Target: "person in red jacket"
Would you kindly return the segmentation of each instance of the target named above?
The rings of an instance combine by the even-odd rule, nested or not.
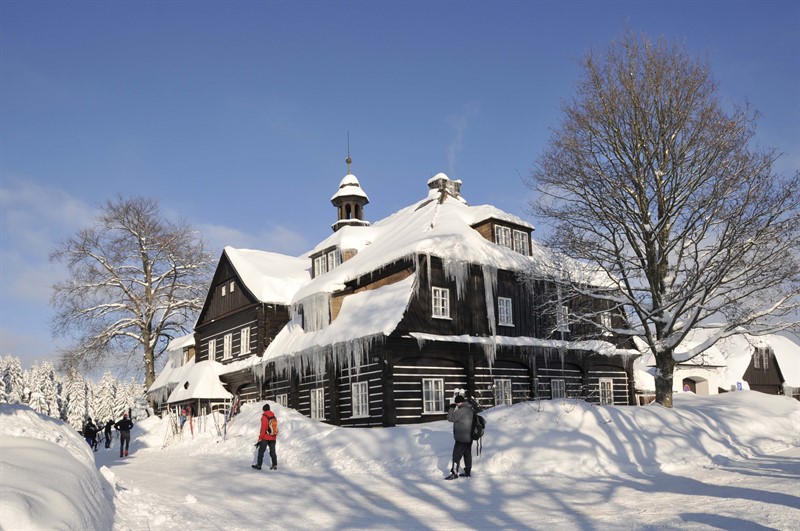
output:
[[[264,454],[267,447],[269,447],[269,451],[271,462],[270,470],[277,470],[276,440],[278,431],[277,426],[277,419],[271,410],[269,404],[265,404],[262,409],[263,411],[262,415],[258,442],[256,444],[258,448],[257,460],[256,464],[252,465],[253,469],[261,470]]]

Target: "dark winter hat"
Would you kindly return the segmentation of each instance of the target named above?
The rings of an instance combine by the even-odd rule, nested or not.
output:
[[[269,411],[270,409],[270,405],[268,404],[264,404],[263,408],[262,406],[262,411]]]
[[[454,400],[455,403],[461,403],[465,402],[465,398],[461,395],[457,395]]]

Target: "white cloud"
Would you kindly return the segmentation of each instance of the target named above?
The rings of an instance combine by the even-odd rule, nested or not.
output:
[[[46,304],[49,300],[49,291],[52,284],[66,275],[65,265],[49,263],[49,254],[62,240],[71,236],[79,229],[87,225],[97,213],[93,208],[61,189],[41,185],[31,180],[13,178],[5,179],[0,189],[0,241],[2,277],[0,287],[3,294],[3,304],[7,312],[11,306],[11,299],[17,298]]]

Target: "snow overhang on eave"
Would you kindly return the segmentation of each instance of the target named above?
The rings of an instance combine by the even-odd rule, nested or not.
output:
[[[407,336],[421,342],[429,341],[462,343],[480,345],[484,346],[489,345],[523,347],[541,347],[545,348],[588,351],[607,356],[621,355],[626,356],[640,356],[641,352],[631,349],[620,349],[608,342],[596,340],[576,341],[546,340],[532,337],[518,336],[513,337],[497,335],[493,336],[447,335],[441,335],[417,332],[412,332]]]
[[[344,298],[337,318],[326,327],[316,331],[306,331],[296,323],[290,322],[284,327],[270,344],[263,357],[263,364],[282,357],[298,355],[311,351],[315,352],[328,348],[335,350],[350,343],[370,343],[381,337],[389,336],[397,327],[404,315],[416,282],[416,274],[412,274],[400,281],[374,289],[357,292]]]

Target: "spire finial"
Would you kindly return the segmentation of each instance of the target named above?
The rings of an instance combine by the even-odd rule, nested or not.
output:
[[[347,166],[347,174],[349,175],[351,174],[351,170],[350,166],[352,162],[352,160],[350,157],[350,152],[349,131],[348,129],[347,136],[347,156],[346,160]]]

